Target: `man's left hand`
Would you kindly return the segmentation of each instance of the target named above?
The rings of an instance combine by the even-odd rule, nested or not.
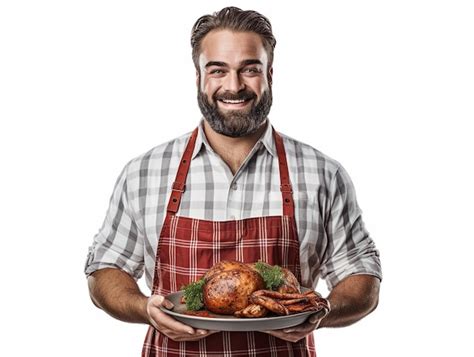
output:
[[[266,333],[276,337],[293,343],[298,341],[304,338],[309,334],[313,332],[319,325],[325,314],[317,313],[312,315],[302,324],[284,329],[279,330],[263,331]]]

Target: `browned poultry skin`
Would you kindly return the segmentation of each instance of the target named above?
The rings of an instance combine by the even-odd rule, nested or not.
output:
[[[304,303],[308,301],[308,298],[297,298],[295,299],[289,299],[285,300],[281,299],[282,300],[278,300],[280,304],[285,305],[283,306],[290,305],[291,305],[299,303]]]
[[[287,306],[288,311],[294,313],[296,313],[306,311],[319,310],[319,307],[315,306],[310,303],[306,303],[302,302],[304,303],[298,303]]]
[[[281,293],[276,291],[268,290],[261,290],[254,293],[252,294],[255,296],[265,296],[276,299],[295,299],[306,298],[310,297],[310,295],[305,293]]]
[[[250,265],[246,264],[236,261],[230,261],[224,260],[226,261],[221,261],[216,264],[208,270],[204,276],[204,278],[206,281],[210,279],[213,275],[224,271],[235,270],[235,269],[242,270],[254,270]]]
[[[312,290],[301,294],[299,281],[288,269],[282,268],[283,276],[283,284],[275,290],[263,290],[265,285],[263,279],[253,263],[246,264],[236,261],[221,261],[208,270],[204,277],[205,281],[203,289],[204,304],[207,310],[219,314],[233,315],[237,317],[262,317],[267,315],[270,311],[278,315],[286,315],[299,312],[324,310],[326,315],[330,309],[328,301]]]
[[[256,318],[260,318],[266,316],[268,312],[268,310],[264,307],[260,305],[256,304],[250,304],[245,308],[234,313],[234,316],[239,317]]]
[[[272,298],[265,296],[261,295],[261,296],[253,294],[250,298],[250,301],[255,304],[261,305],[267,309],[279,315],[288,315],[289,313],[288,309],[276,300]]]
[[[281,268],[284,275],[283,278],[283,284],[278,287],[277,291],[281,293],[299,293],[300,291],[300,285],[297,279],[292,272],[285,268]]]
[[[226,270],[219,272],[215,272],[209,276],[207,281],[203,288],[204,305],[210,311],[219,314],[225,314],[229,315],[245,308],[249,305],[249,296],[255,291],[264,288],[264,282],[261,276],[254,271],[245,267],[245,268]]]

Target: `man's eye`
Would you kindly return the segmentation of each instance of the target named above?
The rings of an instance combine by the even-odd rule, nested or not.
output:
[[[222,70],[218,69],[213,69],[215,70],[211,70],[210,73],[211,74],[220,74],[224,73]]]
[[[259,73],[261,72],[260,69],[253,67],[249,68],[244,69],[244,72],[247,73]]]

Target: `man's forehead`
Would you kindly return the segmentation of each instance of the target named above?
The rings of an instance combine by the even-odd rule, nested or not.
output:
[[[261,38],[258,34],[251,32],[238,32],[220,29],[222,30],[214,30],[208,33],[203,39],[201,43],[201,51],[199,59],[199,63],[202,70],[206,66],[208,62],[218,62],[225,63],[229,65],[239,65],[246,61],[260,61],[263,65],[267,65],[268,57]]]

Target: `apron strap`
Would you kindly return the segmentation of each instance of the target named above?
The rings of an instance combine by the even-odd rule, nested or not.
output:
[[[273,133],[275,140],[279,164],[280,180],[281,184],[280,186],[280,190],[282,194],[283,206],[283,215],[293,217],[294,215],[294,203],[292,193],[292,187],[290,181],[288,165],[287,163],[285,150],[282,137],[277,133],[272,126]]]
[[[185,190],[185,185],[189,168],[191,162],[192,154],[194,150],[196,140],[198,133],[198,128],[196,128],[191,135],[181,159],[176,177],[172,187],[171,195],[168,204],[167,208],[167,212],[172,215],[175,215],[179,208],[180,203],[182,195]]]
[[[167,212],[172,215],[175,215],[178,211],[182,195],[184,193],[186,180],[198,132],[198,128],[196,128],[191,135],[181,159],[176,177],[172,187],[172,191],[167,208]],[[293,217],[294,215],[294,203],[292,193],[292,187],[290,182],[288,166],[282,137],[281,137],[272,126],[273,135],[275,140],[279,164],[280,180],[280,189],[282,194],[283,208],[283,215]]]

